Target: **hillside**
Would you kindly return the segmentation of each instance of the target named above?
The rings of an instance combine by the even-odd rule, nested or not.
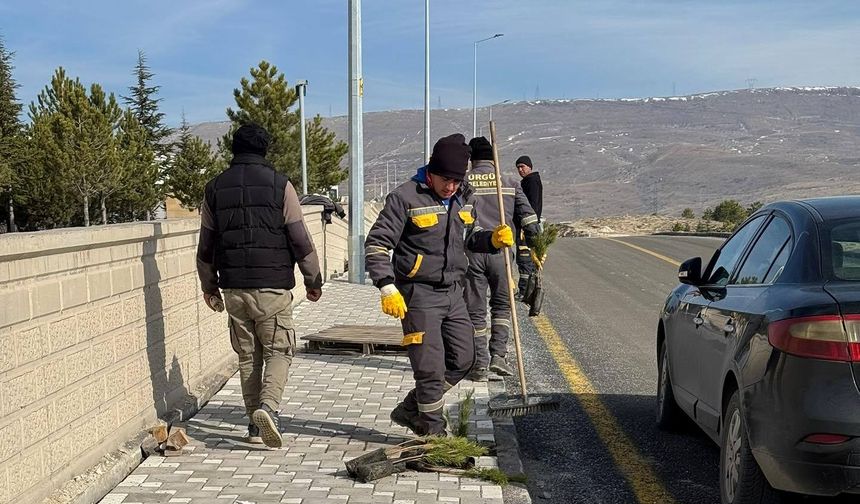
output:
[[[513,160],[524,153],[530,156],[541,173],[545,190],[545,216],[555,220],[570,220],[593,216],[655,213],[677,215],[687,206],[698,212],[727,198],[749,202],[860,192],[860,88],[815,88],[739,90],[678,97],[613,100],[566,100],[517,102],[494,106],[503,168],[514,173]],[[423,111],[417,110],[365,113],[365,178],[368,198],[384,189],[386,162],[402,181],[420,164],[423,146]],[[431,130],[434,138],[454,132],[471,133],[471,109],[432,110]],[[192,132],[212,141],[226,130],[227,123],[196,124]],[[324,120],[342,139],[346,139],[347,117],[335,117]],[[479,109],[479,125],[487,132],[488,109]]]

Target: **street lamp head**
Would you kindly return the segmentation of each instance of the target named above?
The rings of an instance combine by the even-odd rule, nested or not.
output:
[[[496,38],[504,36],[504,34],[502,33],[498,33],[494,35],[493,38]]]
[[[308,83],[308,81],[306,80],[297,80],[295,86],[297,93],[301,95],[301,96],[305,96]]]

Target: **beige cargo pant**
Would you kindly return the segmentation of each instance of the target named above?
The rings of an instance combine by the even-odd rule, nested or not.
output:
[[[256,289],[223,289],[223,298],[229,317],[230,336],[233,349],[238,354],[240,378],[244,402],[249,418],[263,403],[274,411],[278,410],[295,350],[296,342],[292,316],[292,294],[287,289]]]

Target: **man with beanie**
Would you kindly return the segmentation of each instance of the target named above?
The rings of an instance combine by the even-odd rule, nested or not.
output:
[[[515,165],[522,179],[520,184],[525,195],[540,221],[542,214],[542,183],[539,172],[533,170],[533,165],[529,156],[523,155],[516,160]],[[518,290],[520,294],[525,292],[530,276],[536,272],[536,266],[533,260],[522,229],[517,228],[517,263],[519,275]]]
[[[455,134],[436,141],[428,164],[420,168],[412,179],[398,186],[387,196],[385,205],[365,241],[366,268],[375,286],[380,289],[382,312],[401,319],[404,337],[401,344],[407,348],[416,386],[390,414],[391,421],[412,430],[417,435],[446,435],[443,417],[443,394],[470,373],[475,357],[473,331],[463,296],[462,280],[467,267],[466,251],[489,252],[514,244],[511,227],[495,225],[486,231],[477,226],[469,187],[461,184],[466,174],[470,151],[463,135]]]
[[[488,252],[478,251],[469,253],[469,264],[466,276],[467,284],[465,292],[470,318],[475,328],[476,364],[469,378],[475,381],[487,381],[488,369],[501,376],[511,376],[513,372],[506,362],[507,344],[512,325],[510,305],[508,295],[508,281],[503,254],[509,251],[494,251]],[[467,178],[475,192],[474,205],[478,226],[490,228],[501,221],[496,187],[497,183],[491,143],[483,136],[470,140],[472,167]],[[515,179],[504,177],[501,183],[506,222],[524,230],[529,242],[538,231],[538,219]],[[487,326],[487,296],[488,286],[490,291],[489,302],[491,319],[489,330]]]
[[[296,345],[292,319],[292,296],[290,291],[295,285],[294,268],[297,263],[304,278],[307,299],[315,303],[321,296],[322,279],[318,258],[304,221],[296,191],[285,174],[277,172],[265,158],[269,143],[269,134],[262,127],[252,124],[239,127],[232,137],[232,161],[226,170],[207,183],[201,214],[201,226],[197,257],[197,267],[205,302],[210,309],[228,312],[231,343],[239,358],[239,369],[244,402],[249,419],[248,442],[264,442],[268,447],[281,447],[282,440],[277,413]]]

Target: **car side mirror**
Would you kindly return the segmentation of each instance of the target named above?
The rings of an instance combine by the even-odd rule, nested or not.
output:
[[[699,256],[695,258],[692,258],[685,261],[679,266],[678,278],[681,283],[689,285],[698,286],[702,283],[701,273],[702,265],[702,260]]]

